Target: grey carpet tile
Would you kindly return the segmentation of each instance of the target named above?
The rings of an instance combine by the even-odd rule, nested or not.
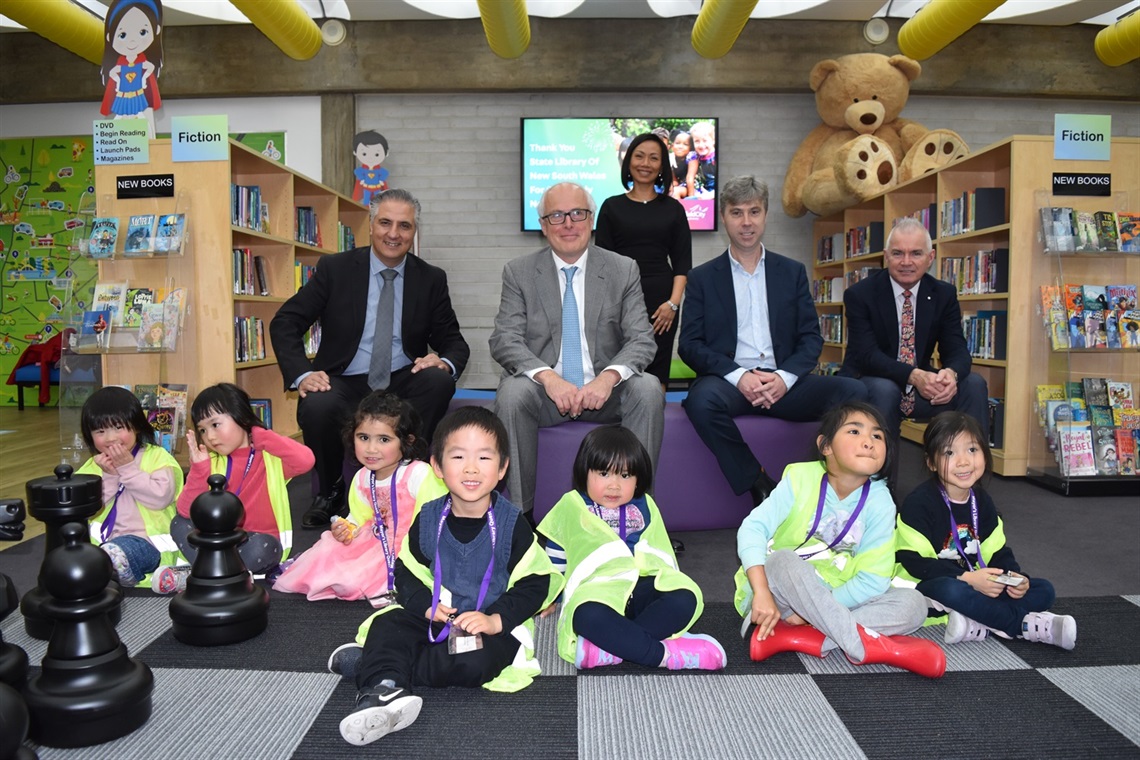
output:
[[[1135,605],[1140,606],[1140,595],[1124,595],[1122,598]]]
[[[1140,745],[1140,666],[1134,665],[1064,668],[1046,668],[1038,671],[1046,678],[1075,699],[1133,742]]]
[[[340,679],[330,674],[198,669],[154,669],[155,690],[152,696],[153,708],[150,720],[132,734],[104,744],[74,749],[35,748],[41,760],[118,760],[152,758],[186,758],[282,760],[291,756]]]
[[[674,760],[681,758],[860,758],[864,755],[810,677],[804,675],[736,676],[708,673],[694,673],[672,678],[661,678],[654,675],[578,679],[578,715],[579,757],[583,760],[610,760],[618,758]],[[804,716],[810,716],[811,731],[804,731]]]
[[[557,624],[558,614],[554,613],[544,618],[536,620],[535,631],[536,657],[540,664],[543,676],[574,676],[577,671],[573,663],[562,660],[557,651]]]

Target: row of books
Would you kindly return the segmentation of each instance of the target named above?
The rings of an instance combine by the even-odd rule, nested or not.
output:
[[[843,318],[842,314],[822,314],[818,316],[820,332],[825,342],[836,343],[843,343]]]
[[[816,260],[817,264],[825,264],[840,261],[844,258],[843,251],[844,251],[845,239],[844,233],[834,233],[834,234],[822,237],[817,244],[817,255]]]
[[[294,261],[294,282],[295,290],[300,290],[311,278],[315,273],[316,269],[315,265],[311,265],[305,264],[300,261]]]
[[[1000,225],[1006,222],[1005,205],[1006,192],[1004,187],[980,187],[972,191],[963,192],[961,197],[942,202],[940,237],[953,236]]]
[[[235,295],[251,295],[270,296],[264,257],[253,254],[250,248],[236,248],[232,250],[233,258],[233,291]]]
[[[140,351],[176,351],[186,303],[186,292],[184,288],[162,289],[128,288],[126,283],[97,283],[91,309],[84,311],[72,348],[83,349],[108,350],[112,348],[134,348]]]
[[[1007,311],[988,310],[962,316],[963,329],[968,349],[972,357],[979,359],[1004,360],[1006,356]]]
[[[916,219],[922,223],[933,238],[937,236],[936,215],[936,206],[933,202],[927,206],[919,209],[904,217],[897,218],[892,222],[892,227],[905,218],[912,218]]]
[[[1078,284],[1040,286],[1043,323],[1050,337],[1051,346],[1054,350],[1094,348],[1118,349],[1140,348],[1140,312],[1137,308],[1137,284],[1110,285]]]
[[[1119,252],[1140,253],[1140,213],[1103,211],[1092,212],[1078,211],[1070,207],[1040,207],[1039,212],[1041,222],[1045,253],[1114,253]]]
[[[813,280],[812,284],[813,300],[817,303],[842,303],[845,284],[844,283],[844,277],[836,276],[837,277],[819,279]]]
[[[141,214],[129,216],[121,250],[117,247],[119,243],[120,218],[116,217],[97,217],[92,219],[90,233],[87,237],[85,246],[80,246],[81,252],[91,258],[111,259],[118,250],[125,257],[143,257],[151,255],[181,255],[186,233],[186,214]]]
[[[1092,476],[1137,475],[1136,453],[1140,442],[1140,409],[1135,407],[1132,383],[1096,377],[1085,377],[1080,380],[1059,384],[1038,385],[1036,389],[1038,418],[1062,474],[1069,477]]]
[[[266,359],[265,322],[256,316],[235,316],[234,321],[235,353],[235,361],[241,363]]]
[[[1009,252],[1005,247],[988,251],[980,250],[977,254],[967,257],[949,257],[941,260],[941,279],[955,286],[959,295],[972,295],[1008,292]]]
[[[316,247],[322,247],[322,240],[319,222],[314,208],[301,206],[295,208],[295,239],[299,242]]]
[[[876,266],[863,266],[858,269],[847,272],[844,279],[845,287],[850,287],[860,281],[870,276],[876,271],[882,269],[882,267]]]
[[[267,428],[272,429],[272,407],[270,399],[251,399],[250,404],[251,408],[255,414]]]
[[[269,215],[268,204],[263,201],[260,186],[248,186],[233,184],[231,188],[231,223],[236,226],[263,232],[268,232],[269,224]]]
[[[880,221],[874,221],[865,226],[858,226],[848,230],[845,235],[846,251],[846,256],[850,258],[883,251],[884,245],[884,223]]]
[[[338,221],[338,251],[345,251],[355,248],[355,237],[351,228]]]

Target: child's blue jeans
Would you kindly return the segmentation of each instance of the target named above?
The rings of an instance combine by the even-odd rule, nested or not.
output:
[[[106,542],[118,546],[123,552],[129,563],[131,572],[136,583],[157,568],[161,559],[161,555],[158,549],[146,539],[132,535],[120,535]]]
[[[1021,599],[1014,599],[1004,592],[996,598],[989,597],[977,591],[967,583],[955,577],[941,577],[919,582],[916,589],[925,596],[989,628],[1001,631],[1014,638],[1021,636],[1021,623],[1027,613],[1046,611],[1051,607],[1055,599],[1054,586],[1047,580],[1035,577],[1027,580],[1030,585],[1026,594]]]

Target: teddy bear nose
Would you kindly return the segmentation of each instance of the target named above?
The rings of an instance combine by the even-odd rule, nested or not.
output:
[[[864,113],[860,118],[860,122],[865,125],[869,125],[873,124],[877,121],[877,117],[873,114],[869,113]]]

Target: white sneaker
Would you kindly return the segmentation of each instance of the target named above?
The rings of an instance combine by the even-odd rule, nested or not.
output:
[[[953,610],[950,610],[946,628],[944,640],[946,644],[954,644],[966,641],[981,641],[987,638],[991,629]]]
[[[419,715],[422,705],[422,697],[408,695],[405,689],[379,686],[358,694],[356,710],[342,720],[339,727],[342,737],[351,744],[361,746],[369,744],[389,734],[403,729],[411,725]]]
[[[1070,651],[1075,648],[1077,633],[1077,627],[1075,619],[1071,616],[1065,615],[1058,615],[1048,612],[1031,612],[1024,617],[1022,623],[1022,638],[1028,641],[1051,644]]]
[[[151,582],[152,588],[157,594],[174,594],[184,592],[191,569],[189,566],[161,566],[154,571]]]

